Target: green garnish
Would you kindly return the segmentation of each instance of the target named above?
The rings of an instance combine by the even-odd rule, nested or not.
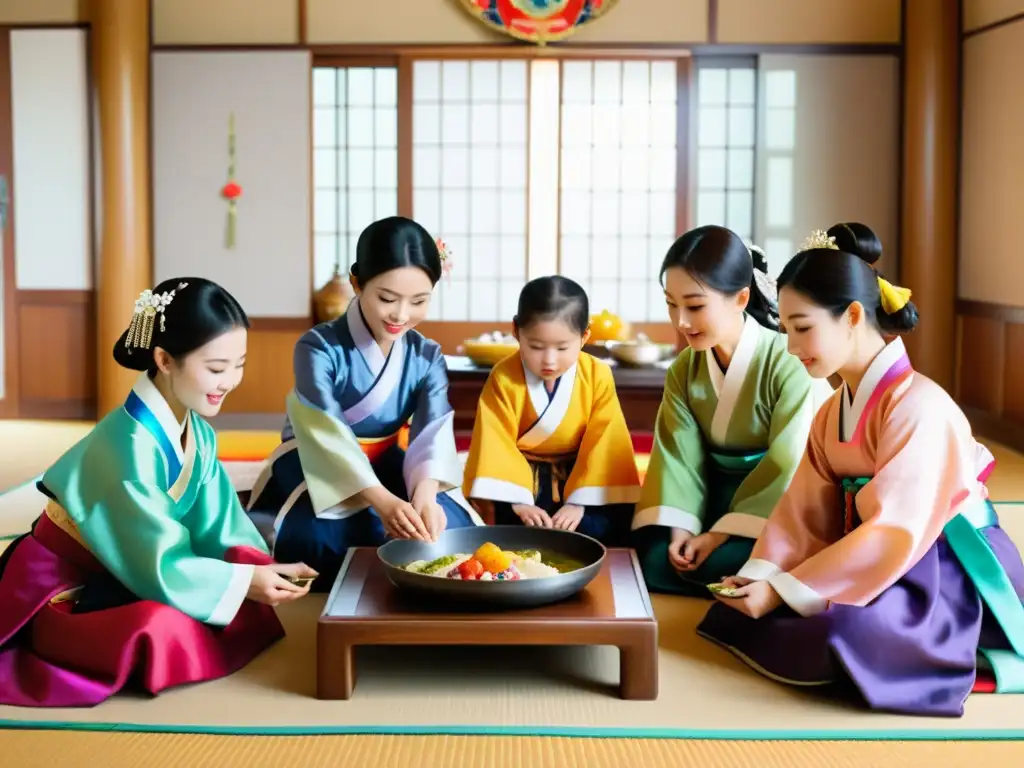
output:
[[[435,559],[429,562],[420,569],[419,572],[425,574],[432,574],[456,561],[460,556],[456,554],[450,554]]]

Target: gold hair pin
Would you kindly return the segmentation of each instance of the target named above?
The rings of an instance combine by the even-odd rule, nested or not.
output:
[[[177,291],[186,287],[188,283],[182,282],[173,290],[158,294],[149,289],[144,290],[135,302],[132,320],[125,341],[125,345],[129,350],[133,347],[146,349],[150,348],[156,316],[159,315],[160,329],[162,334],[165,330],[165,309],[173,300]]]
[[[840,250],[836,244],[834,236],[829,236],[825,230],[814,230],[810,236],[804,240],[797,253],[815,249],[829,249]]]

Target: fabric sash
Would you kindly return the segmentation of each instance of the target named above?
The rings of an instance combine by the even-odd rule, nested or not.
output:
[[[714,464],[713,469],[720,471],[725,474],[741,474],[744,478],[752,471],[766,454],[766,451],[751,452],[747,453],[737,452],[725,453],[709,448],[708,453]]]
[[[706,481],[707,497],[704,521],[705,529],[710,530],[724,516],[728,514],[737,491],[750,472],[754,470],[765,454],[765,451],[749,452],[732,451],[725,452],[707,446],[707,456],[711,459],[706,465]]]
[[[995,677],[997,693],[1024,693],[1024,607],[1002,565],[982,532],[985,528],[998,525],[998,517],[989,499],[967,503],[945,526],[943,532],[947,542],[1003,631],[1012,650],[978,648],[978,652],[988,663]],[[856,526],[854,496],[871,478],[849,478],[841,481],[846,501],[846,523],[844,531]]]
[[[530,465],[533,476],[533,496],[536,501],[540,493],[540,465],[547,464],[551,466],[551,486],[552,502],[556,504],[562,504],[561,493],[559,486],[564,484],[568,479],[577,458],[577,454],[568,454],[548,456],[541,456],[524,452],[524,456]]]
[[[375,463],[388,449],[400,443],[400,438],[404,438],[407,443],[408,431],[408,427],[405,427],[391,435],[379,438],[357,438],[359,445],[363,452],[371,463]]]

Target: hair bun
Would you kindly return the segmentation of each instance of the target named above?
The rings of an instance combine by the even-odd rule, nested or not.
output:
[[[847,222],[834,225],[826,233],[835,239],[835,243],[839,249],[862,260],[872,266],[880,260],[883,251],[881,242],[875,233],[866,225],[856,222]]]

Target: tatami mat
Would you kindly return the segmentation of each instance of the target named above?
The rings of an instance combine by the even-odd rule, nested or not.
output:
[[[708,602],[656,595],[652,598],[659,621],[660,696],[655,702],[624,701],[617,697],[618,652],[611,648],[366,648],[358,650],[356,695],[349,701],[322,701],[315,699],[316,621],[324,602],[321,595],[279,609],[288,637],[233,676],[207,684],[173,690],[154,698],[121,694],[97,708],[72,710],[2,708],[0,718],[61,727],[108,727],[231,733],[462,733],[741,739],[1018,738],[1024,735],[1024,696],[970,696],[965,717],[956,720],[908,717],[873,713],[820,697],[813,692],[780,685],[756,675],[729,654],[694,634]],[[1017,542],[1024,542],[1024,510],[1015,506],[1000,509],[1004,525]]]
[[[411,649],[400,659],[388,650],[362,653],[355,698],[349,702],[319,702],[312,697],[316,597],[283,613],[290,636],[232,679],[167,693],[153,701],[128,694],[87,712],[99,728],[121,723],[170,725],[323,726],[366,728],[370,721],[431,729],[439,722],[473,724],[488,720],[525,733],[560,727],[581,735],[591,728],[644,728],[647,735],[692,736],[698,740],[665,739],[441,735],[224,736],[195,734],[9,730],[0,734],[0,765],[56,768],[67,765],[144,766],[333,766],[617,766],[624,764],[781,767],[942,765],[1019,764],[1024,745],[1012,741],[922,742],[894,741],[777,741],[788,736],[818,739],[936,737],[955,739],[1024,728],[1024,697],[973,695],[964,719],[923,721],[854,711],[765,681],[691,631],[705,604],[654,596],[661,625],[661,695],[657,702],[622,702],[615,697],[616,653],[609,648],[580,653],[556,650],[527,656],[515,651],[468,657],[440,649]],[[995,447],[1000,464],[990,485],[994,498],[1024,498],[1024,462],[1019,455]],[[0,535],[18,532],[38,514],[37,498],[26,492],[21,502],[13,505],[10,493],[0,498]],[[1000,504],[1001,520],[1018,542],[1024,542],[1024,507]],[[60,716],[55,710],[30,710],[30,720]],[[719,740],[753,737],[759,729],[766,740]]]
[[[752,742],[615,739],[583,739],[540,737],[406,736],[241,737],[163,734],[51,732],[5,732],[2,737],[0,764],[20,768],[316,768],[626,768],[637,765],[652,768],[960,768],[1019,766],[1024,758],[1024,744],[1009,742]]]

